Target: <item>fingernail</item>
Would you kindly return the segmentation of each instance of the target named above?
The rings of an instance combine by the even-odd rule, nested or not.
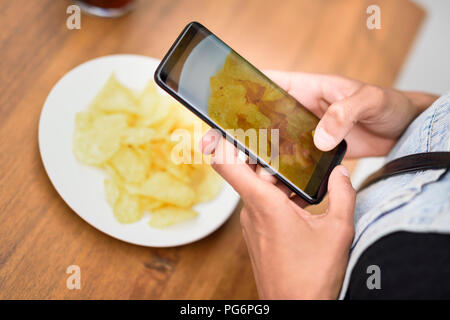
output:
[[[211,137],[205,137],[201,140],[202,148],[201,148],[203,153],[207,155],[211,154],[213,150],[215,145],[214,140],[215,142],[215,137],[213,136],[209,136]]]
[[[318,127],[315,131],[314,136],[314,142],[317,148],[324,151],[328,151],[334,148],[336,144],[336,139],[325,131],[323,128]]]
[[[342,174],[347,177],[349,178],[350,176],[350,174],[347,168],[343,166],[339,166],[341,167],[339,168]]]

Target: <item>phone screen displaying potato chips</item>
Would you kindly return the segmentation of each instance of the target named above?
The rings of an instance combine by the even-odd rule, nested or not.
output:
[[[315,147],[313,141],[314,131],[319,119],[291,96],[199,23],[190,23],[177,40],[159,67],[155,77],[157,83],[191,110],[212,126],[218,129],[229,138],[234,137],[233,141],[251,157],[267,168],[294,191],[311,203],[318,203],[325,193],[327,178],[332,169],[342,158],[345,151],[345,142],[330,152],[322,152]]]

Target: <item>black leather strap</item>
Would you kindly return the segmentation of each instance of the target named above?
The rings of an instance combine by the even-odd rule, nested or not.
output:
[[[405,156],[391,161],[369,176],[362,184],[358,190],[359,191],[381,180],[395,175],[404,173],[434,169],[450,168],[450,152],[429,152],[425,153],[421,153]]]

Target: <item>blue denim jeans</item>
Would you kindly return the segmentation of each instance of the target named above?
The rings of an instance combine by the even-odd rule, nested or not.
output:
[[[355,237],[352,244],[349,262],[340,296],[341,300],[345,295],[352,270],[362,253],[371,245],[384,236],[397,231],[444,233],[450,233],[450,174],[444,169],[429,170],[395,176],[379,182],[363,190],[357,194],[355,210]],[[388,155],[386,162],[406,155],[423,152],[442,151],[450,151],[450,93],[439,98],[411,124]]]

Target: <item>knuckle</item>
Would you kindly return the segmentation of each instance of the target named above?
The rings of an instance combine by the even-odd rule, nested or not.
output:
[[[363,89],[375,99],[380,100],[384,99],[385,97],[385,92],[381,87],[374,85],[365,84],[363,87]]]
[[[367,111],[373,111],[377,110],[381,107],[385,106],[388,102],[388,95],[386,91],[381,87],[374,85],[370,85],[366,84],[362,86],[361,92],[369,99],[367,100],[372,102],[369,106]]]
[[[340,124],[344,123],[347,119],[346,112],[346,108],[345,106],[341,101],[330,106],[327,112],[332,118]]]

